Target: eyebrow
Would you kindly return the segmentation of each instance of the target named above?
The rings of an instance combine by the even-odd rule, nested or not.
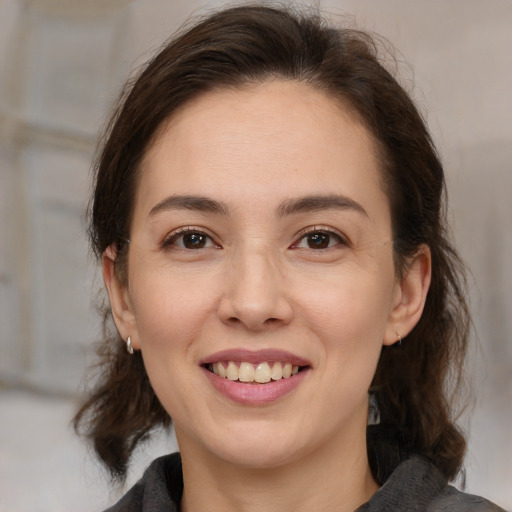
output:
[[[283,217],[300,213],[304,213],[331,209],[352,210],[362,214],[368,216],[366,211],[361,204],[350,198],[342,195],[334,194],[328,195],[313,195],[296,198],[283,201],[278,207],[276,211],[278,216]],[[204,196],[188,195],[174,195],[166,198],[161,201],[154,206],[149,213],[150,218],[161,212],[176,210],[192,210],[229,216],[229,207],[224,203]]]
[[[173,195],[164,199],[154,206],[149,213],[149,217],[152,217],[161,212],[173,210],[193,210],[224,215],[229,215],[227,204],[202,196],[188,195]]]
[[[313,195],[284,201],[277,209],[278,215],[282,217],[299,213],[319,211],[330,209],[352,210],[362,214],[368,218],[368,214],[361,204],[350,198],[343,195],[332,194],[330,195]]]

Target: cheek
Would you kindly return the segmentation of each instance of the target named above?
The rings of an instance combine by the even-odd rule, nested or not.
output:
[[[315,338],[321,340],[323,357],[320,364],[330,397],[327,402],[350,404],[354,402],[365,404],[367,392],[373,378],[381,351],[389,316],[394,281],[392,277],[387,279],[377,272],[348,272],[336,277],[332,276],[327,283],[317,280],[316,286],[307,288],[311,289],[307,295],[303,294],[304,301],[301,308],[308,324],[314,331]]]
[[[296,296],[300,298],[300,307],[315,325],[338,343],[360,344],[363,339],[368,343],[372,339],[378,343],[382,343],[382,337],[390,313],[392,293],[394,285],[393,279],[387,279],[378,272],[367,272],[347,271],[339,274],[333,273],[326,279],[307,280],[301,284],[302,292],[297,292]]]
[[[197,341],[210,324],[215,303],[214,284],[206,278],[195,280],[167,272],[149,272],[133,278],[134,311],[144,364],[151,384],[162,405],[175,421],[188,414],[193,415],[194,411],[197,382],[189,369],[197,365]]]
[[[133,308],[135,315],[135,319],[142,349],[148,351],[156,351],[161,355],[178,350],[187,350],[188,345],[203,326],[214,309],[217,295],[215,281],[206,275],[194,278],[181,276],[169,271],[165,272],[146,272],[135,277],[132,281],[133,285],[131,294],[134,299]]]

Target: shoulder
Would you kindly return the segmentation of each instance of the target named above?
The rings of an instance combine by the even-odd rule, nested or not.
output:
[[[479,496],[469,494],[462,492],[451,486],[447,486],[432,502],[426,512],[505,512],[505,510],[493,503]]]
[[[419,456],[415,456],[403,462],[394,472],[395,482],[399,484],[402,489],[409,489],[414,497],[423,499],[426,512],[506,512],[502,508],[482,497],[463,492],[448,484],[446,478],[438,468],[431,462]]]
[[[503,509],[483,498],[464,493],[449,485],[444,475],[433,463],[419,456],[413,456],[398,465],[370,501],[358,509],[358,512],[380,512],[384,511],[405,512],[505,512]]]
[[[114,505],[104,512],[178,512],[183,486],[181,464],[181,459],[179,453],[164,456],[154,460],[145,472],[142,478]]]

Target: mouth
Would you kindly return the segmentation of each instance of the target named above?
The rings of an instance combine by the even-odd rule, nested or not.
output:
[[[281,361],[263,361],[258,363],[254,363],[247,361],[241,361],[225,360],[206,364],[204,366],[208,371],[224,379],[249,384],[266,384],[272,382],[289,379],[309,367],[306,365],[299,365]]]
[[[228,349],[211,355],[200,361],[200,365],[212,386],[221,394],[232,401],[248,406],[262,406],[277,402],[299,387],[313,368],[310,361],[288,351],[273,349],[262,349],[255,351],[243,349]]]

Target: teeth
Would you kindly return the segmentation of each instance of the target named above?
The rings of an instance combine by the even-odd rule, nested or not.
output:
[[[258,383],[265,383],[270,382],[271,378],[271,371],[270,366],[265,361],[264,363],[260,363],[257,367],[255,371],[255,378],[254,380]]]
[[[217,363],[216,366],[218,372],[217,374],[222,377],[225,378],[227,378],[227,370],[223,365],[222,363]],[[215,365],[214,367],[214,372],[215,370]]]
[[[264,362],[260,363],[255,367],[253,364],[246,362],[237,363],[233,361],[229,361],[226,366],[221,362],[217,362],[210,365],[211,372],[219,376],[234,381],[238,381],[246,383],[267,383],[272,380],[275,381],[283,378],[287,379],[299,372],[299,366],[294,366],[290,363],[283,364],[279,362],[271,363]]]
[[[228,365],[226,373],[226,377],[230,380],[235,381],[233,380],[238,380],[239,375],[239,371],[237,366],[234,362],[230,361]]]
[[[273,365],[271,376],[272,380],[280,380],[283,376],[283,371],[281,363],[278,362]]]
[[[255,379],[255,371],[253,365],[249,363],[243,362],[241,364],[240,362],[239,375],[239,380],[242,382],[253,382]]]

